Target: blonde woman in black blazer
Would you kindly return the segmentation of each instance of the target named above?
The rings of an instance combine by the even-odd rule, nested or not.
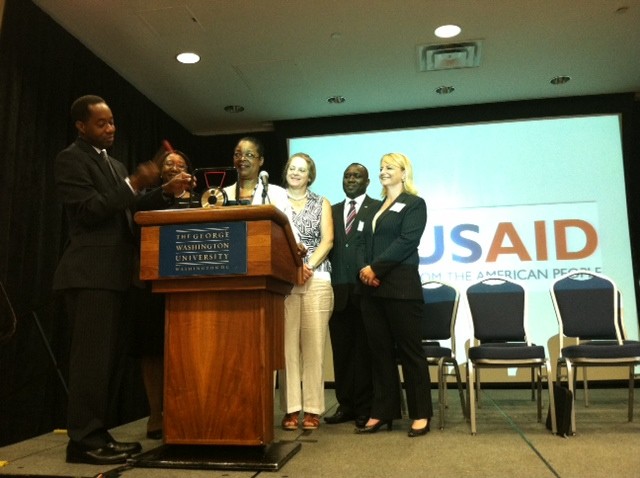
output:
[[[372,356],[374,379],[374,396],[370,418],[364,427],[356,428],[356,433],[374,433],[384,426],[391,430],[393,420],[400,417],[400,394],[397,384],[398,376],[396,356],[400,357],[406,387],[407,403],[412,424],[408,432],[409,437],[424,435],[429,431],[432,408],[429,371],[420,340],[420,323],[423,311],[422,289],[418,269],[419,261],[418,246],[426,225],[427,214],[425,201],[418,196],[413,181],[412,165],[407,157],[399,153],[391,153],[382,156],[379,176],[383,191],[384,202],[371,222],[367,224],[363,235],[364,241],[359,244],[360,277],[362,293],[361,306]]]

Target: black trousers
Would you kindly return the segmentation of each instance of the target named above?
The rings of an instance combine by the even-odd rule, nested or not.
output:
[[[408,412],[411,419],[431,418],[433,414],[431,395],[431,386],[429,370],[421,343],[421,323],[423,311],[423,302],[416,300],[400,300],[362,296],[361,307],[371,352],[373,368],[374,398],[370,417],[385,420],[401,418],[401,406],[398,379],[397,357],[402,365],[406,391]]]
[[[69,363],[69,390],[67,427],[69,438],[73,441],[88,449],[100,448],[113,440],[107,429],[114,425],[110,419],[114,405],[111,398],[116,396],[119,383],[118,374],[119,366],[126,353],[126,328],[124,328],[124,306],[127,292],[96,289],[70,289],[65,292],[65,302],[72,329],[72,336]]]
[[[360,416],[369,416],[373,394],[372,370],[370,353],[360,307],[360,297],[355,295],[351,294],[345,308],[340,311],[334,311],[329,322],[329,326],[332,348],[336,398],[342,411]]]

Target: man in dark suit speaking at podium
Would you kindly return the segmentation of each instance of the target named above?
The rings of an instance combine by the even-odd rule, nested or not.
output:
[[[128,175],[125,166],[108,155],[106,149],[112,146],[116,129],[111,109],[101,97],[89,95],[76,99],[71,108],[71,116],[78,133],[78,138],[55,158],[54,172],[58,198],[64,207],[69,227],[69,239],[56,271],[53,285],[54,289],[63,291],[67,312],[72,328],[69,372],[68,431],[67,462],[79,463],[109,464],[124,463],[129,456],[141,451],[141,444],[117,442],[109,433],[109,396],[114,393],[114,368],[123,352],[125,328],[121,328],[126,295],[138,273],[136,266],[137,244],[132,214],[139,209],[165,209],[172,195],[190,187],[190,175],[180,175],[145,195],[140,192],[159,183],[159,169],[151,162],[139,164],[135,173]]]
[[[357,237],[362,233],[365,222],[371,221],[381,202],[366,195],[366,190],[370,182],[367,169],[362,164],[354,163],[346,168],[343,177],[343,189],[346,195],[346,200],[332,205],[334,227],[334,245],[330,253],[330,259],[332,266],[332,284],[334,292],[334,309],[329,325],[333,354],[335,389],[339,407],[334,415],[325,417],[326,424],[335,424],[355,420],[358,426],[362,426],[368,421],[373,391],[370,355],[359,305],[359,296],[354,294],[354,285],[358,279],[358,270],[355,264],[355,245]]]

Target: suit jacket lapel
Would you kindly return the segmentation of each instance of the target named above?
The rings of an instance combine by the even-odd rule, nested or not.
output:
[[[337,221],[340,236],[343,240],[343,242],[347,242],[349,236],[345,233],[344,210],[345,205],[343,200],[337,207],[338,223]],[[335,230],[334,233],[335,236]]]
[[[404,202],[406,207],[406,203],[405,194],[407,193],[402,192],[385,211],[381,214],[380,215],[377,220],[377,224],[379,224],[381,220],[387,216],[391,211],[391,210],[397,202]]]
[[[97,151],[89,144],[78,137],[77,142],[80,148],[88,154],[91,159],[95,162],[100,170],[105,176],[108,182],[111,183],[115,181],[109,167]]]

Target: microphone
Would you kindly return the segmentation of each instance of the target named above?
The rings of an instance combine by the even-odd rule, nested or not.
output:
[[[266,204],[265,203],[268,197],[267,195],[268,191],[268,184],[269,174],[268,172],[263,170],[259,173],[259,178],[263,186],[262,197],[262,204]]]

